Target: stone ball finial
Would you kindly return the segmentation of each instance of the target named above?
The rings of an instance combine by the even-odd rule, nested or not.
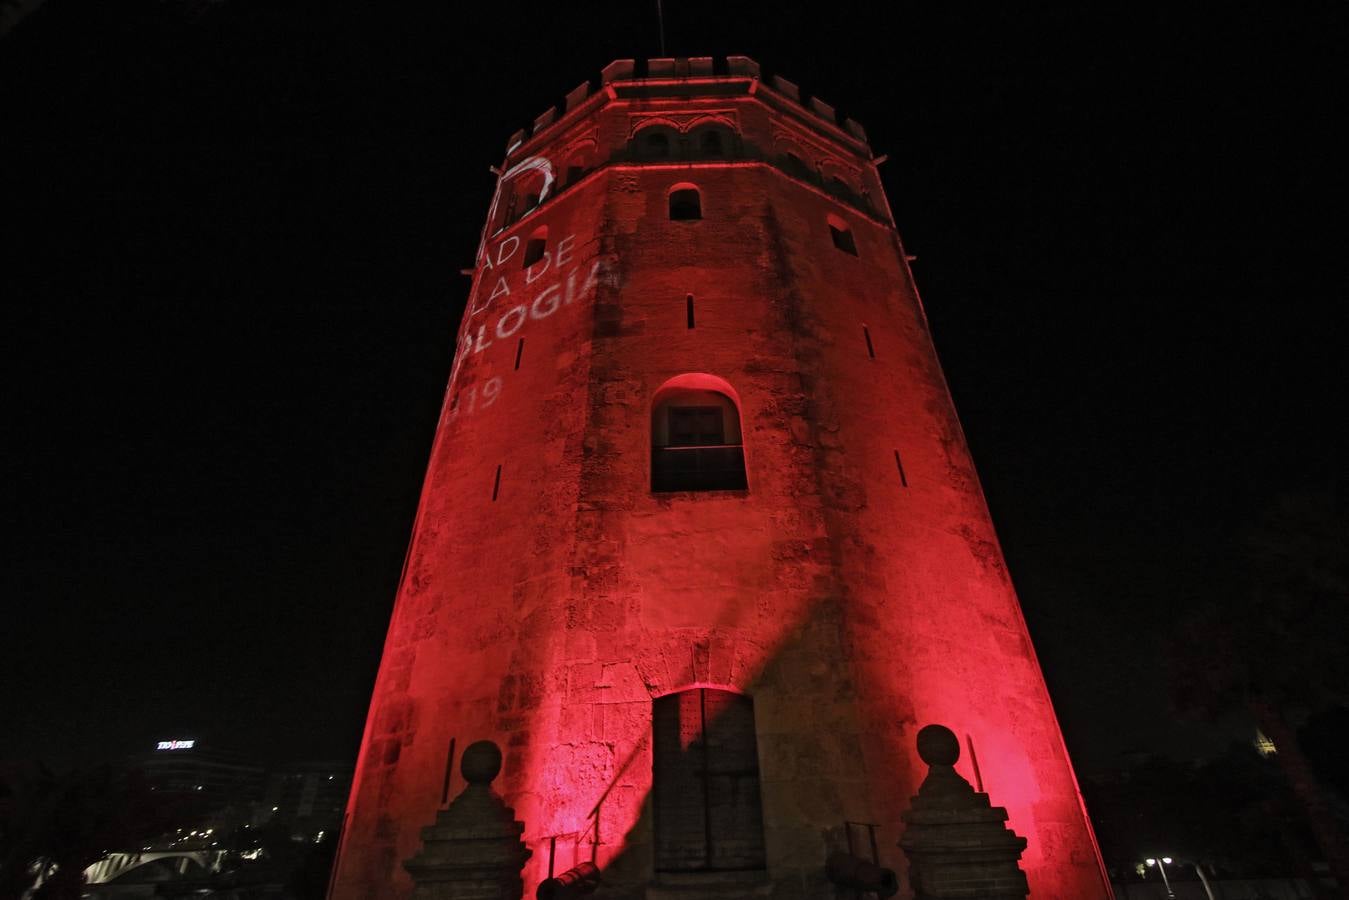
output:
[[[491,783],[501,771],[503,757],[501,751],[494,741],[482,740],[474,743],[465,749],[461,761],[461,772],[466,781],[471,784],[486,785]]]
[[[921,728],[916,737],[917,750],[922,760],[930,766],[940,765],[953,766],[960,756],[960,745],[957,736],[948,728],[939,724],[931,724]]]

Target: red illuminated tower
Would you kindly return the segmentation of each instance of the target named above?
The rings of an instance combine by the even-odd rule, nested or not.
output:
[[[1096,900],[1110,896],[1072,771],[862,127],[780,78],[764,81],[750,58],[618,61],[605,68],[598,92],[583,84],[511,140],[479,252],[452,373],[364,736],[333,888],[334,900],[408,896],[412,883],[404,868],[446,795],[450,748],[492,738],[506,753],[497,787],[525,825],[527,897],[545,874],[595,857],[609,898],[826,897],[825,854],[847,847],[849,823],[875,823],[881,861],[902,871],[901,817],[925,770],[913,749],[916,730],[935,721],[951,727],[966,747],[958,768],[1010,812],[1010,826],[1030,842],[1022,860],[1035,900]]]

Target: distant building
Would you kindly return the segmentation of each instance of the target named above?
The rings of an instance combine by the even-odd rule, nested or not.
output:
[[[155,748],[132,758],[133,765],[141,771],[156,790],[196,794],[208,804],[226,803],[232,804],[261,802],[266,780],[266,769],[262,764],[240,753],[192,739],[171,739],[156,742]]]
[[[263,806],[265,819],[284,823],[290,827],[292,838],[317,841],[328,835],[336,833],[340,826],[353,774],[353,764],[343,761],[309,761],[281,767],[269,773]]]
[[[275,823],[287,826],[294,841],[318,840],[339,830],[353,775],[352,763],[344,761],[306,761],[270,767],[246,755],[192,738],[156,740],[152,750],[132,757],[129,764],[143,773],[153,790],[172,794],[183,801],[184,819],[180,831],[165,836],[163,843],[179,848],[190,843],[205,848],[242,828]]]
[[[184,802],[187,819],[178,833],[166,836],[165,841],[174,844],[190,843],[208,846],[222,835],[246,824],[254,824],[264,817],[263,798],[267,781],[267,770],[261,763],[240,753],[192,738],[170,738],[156,741],[149,751],[131,757],[129,764],[143,773],[153,790],[175,795]]]
[[[131,756],[127,765],[142,772],[152,789],[171,796],[181,817],[168,831],[137,846],[115,848],[85,870],[87,899],[172,895],[218,895],[222,876],[232,886],[242,877],[257,896],[279,895],[294,866],[306,859],[301,844],[314,845],[339,832],[354,770],[350,762],[312,761],[269,767],[243,754],[192,738],[172,738],[153,742],[151,751]],[[290,842],[295,852],[277,851],[275,841]]]

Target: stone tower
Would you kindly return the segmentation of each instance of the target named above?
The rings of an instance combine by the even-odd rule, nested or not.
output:
[[[950,726],[967,748],[957,768],[1010,813],[1009,826],[1029,840],[1022,861],[1035,900],[1094,900],[1110,894],[1053,712],[862,127],[742,57],[620,60],[511,138],[480,246],[457,351],[365,732],[333,884],[334,900],[409,896],[413,885],[402,863],[421,851],[421,831],[463,784],[451,782],[453,748],[490,738],[506,755],[496,787],[524,824],[526,897],[549,874],[594,861],[602,875],[601,898],[834,897],[823,862],[848,846],[902,872],[901,817],[927,769],[913,750],[916,731],[931,721]]]

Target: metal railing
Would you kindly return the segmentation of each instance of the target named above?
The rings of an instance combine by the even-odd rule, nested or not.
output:
[[[747,484],[742,444],[728,445],[678,446],[657,447],[652,450],[652,491],[660,492],[726,490],[746,490]]]

